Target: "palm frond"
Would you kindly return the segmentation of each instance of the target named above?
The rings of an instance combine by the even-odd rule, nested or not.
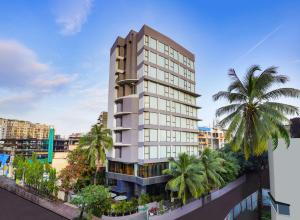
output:
[[[287,98],[285,97],[298,98],[300,97],[300,91],[299,89],[289,88],[280,88],[271,91],[258,97],[258,99],[263,100],[277,99],[282,97]]]

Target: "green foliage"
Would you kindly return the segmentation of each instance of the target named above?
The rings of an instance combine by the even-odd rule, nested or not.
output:
[[[111,215],[115,215],[120,216],[131,214],[136,212],[138,208],[138,200],[134,198],[129,201],[122,201],[115,203],[111,205]]]
[[[199,159],[194,156],[190,156],[186,154],[180,154],[178,160],[170,159],[170,168],[164,171],[165,174],[170,175],[171,178],[166,185],[166,189],[171,191],[171,198],[176,193],[178,200],[179,198],[184,205],[189,198],[198,198],[207,193],[211,190],[217,188],[221,187],[234,180],[237,176],[239,172],[240,167],[238,163],[238,160],[231,155],[224,152],[219,152],[206,148],[201,155]]]
[[[76,198],[74,198],[71,202],[81,208],[82,212],[86,211],[87,213],[91,213],[100,217],[101,217],[103,213],[107,212],[110,208],[110,194],[108,189],[103,186],[99,185],[89,185],[81,190],[78,194]]]
[[[94,177],[94,184],[96,184],[97,180],[97,173],[99,173],[100,167],[102,167],[104,162],[106,158],[105,150],[110,149],[112,148],[113,144],[113,143],[110,130],[108,129],[103,128],[103,125],[97,125],[97,124],[93,126],[89,133],[80,138],[79,146],[87,152],[87,157],[89,164],[91,168],[96,168],[96,171]]]
[[[59,178],[61,181],[61,185],[60,187],[62,191],[69,192],[70,190],[74,190],[76,192],[80,191],[83,188],[87,186],[92,183],[92,176],[95,170],[94,168],[90,168],[87,157],[87,154],[85,150],[80,148],[77,148],[72,151],[69,152],[67,157],[68,163],[68,164],[60,173]]]
[[[199,161],[195,156],[190,156],[184,153],[180,154],[178,160],[170,159],[170,169],[164,170],[164,174],[170,175],[171,178],[166,185],[166,189],[171,191],[171,193],[177,193],[177,197],[181,200],[184,205],[189,197],[198,198],[205,192],[206,186],[204,180],[204,170],[202,165]]]
[[[203,171],[204,181],[206,184],[206,188],[209,190],[220,187],[226,183],[224,179],[223,178],[224,174],[227,172],[224,166],[225,160],[218,155],[217,152],[209,148],[205,148],[200,157],[199,161],[202,166]]]
[[[240,167],[238,159],[236,158],[232,152],[226,153],[222,152],[218,152],[218,156],[223,159],[223,160],[222,164],[226,172],[220,172],[220,174],[225,183],[228,183],[234,180],[235,180],[239,173]],[[225,184],[221,185],[224,186],[224,185]]]
[[[16,156],[13,162],[13,165],[15,169],[15,173],[16,179],[22,179],[25,185],[35,190],[39,193],[43,195],[53,197],[51,196],[57,197],[58,188],[56,183],[57,181],[56,174],[56,170],[51,167],[48,163],[44,164],[38,160],[36,154],[33,154],[31,160],[29,161],[24,158],[20,156]],[[44,178],[44,175],[46,176],[49,178]]]
[[[26,161],[24,157],[22,156],[17,155],[16,157],[15,155],[13,162],[13,166],[15,169],[15,179],[19,179],[19,180],[23,178],[23,173],[25,169],[25,167]]]
[[[151,199],[149,195],[145,193],[142,193],[138,200],[138,204],[141,205],[145,205],[151,202]]]
[[[284,139],[288,147],[290,140],[289,133],[284,125],[289,123],[289,119],[285,115],[299,115],[299,109],[294,106],[282,103],[276,102],[279,98],[288,98],[286,97],[297,98],[300,96],[300,90],[292,88],[278,88],[270,90],[279,84],[285,84],[288,80],[287,76],[279,75],[276,67],[271,67],[266,69],[259,74],[255,73],[261,70],[259,66],[255,65],[250,67],[243,80],[238,77],[234,69],[229,69],[229,75],[232,81],[227,90],[219,92],[213,96],[214,100],[224,99],[228,101],[229,105],[219,108],[216,112],[216,117],[225,116],[220,122],[220,126],[224,127],[228,126],[226,137],[234,151],[241,149],[247,159],[252,155],[257,156],[261,155],[267,150],[268,140],[271,138],[276,149],[280,137]]]

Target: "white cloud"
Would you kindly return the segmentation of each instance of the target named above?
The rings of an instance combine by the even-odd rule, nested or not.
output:
[[[63,88],[74,79],[74,76],[70,76],[56,72],[52,67],[47,64],[40,62],[35,52],[18,42],[10,40],[0,40],[0,107],[1,105],[0,111],[4,112],[25,111],[29,110],[35,106],[34,104],[30,104],[30,102],[36,103],[51,93]]]
[[[61,28],[61,34],[66,35],[72,35],[77,33],[81,31],[82,25],[87,22],[87,18],[89,14],[93,4],[93,0],[65,0],[63,1],[57,1],[57,3],[55,7],[54,12],[56,18],[56,22]]]

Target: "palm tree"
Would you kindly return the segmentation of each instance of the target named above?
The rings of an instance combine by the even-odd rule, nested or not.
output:
[[[202,153],[199,160],[204,170],[203,175],[204,175],[204,179],[206,183],[207,187],[209,191],[212,189],[217,188],[223,185],[225,182],[222,176],[222,173],[226,174],[226,170],[223,165],[225,162],[225,160],[218,156],[216,152],[209,148],[205,148]]]
[[[97,175],[100,171],[100,168],[103,167],[103,163],[104,163],[106,159],[106,155],[105,150],[108,150],[112,148],[113,144],[112,138],[111,137],[111,133],[109,129],[105,129],[102,125],[94,124],[96,125],[93,125],[89,133],[80,138],[79,146],[87,151],[88,156],[88,160],[91,167],[96,169],[94,176],[94,184],[96,184],[97,180]]]
[[[166,189],[171,191],[171,196],[175,192],[177,193],[177,197],[181,200],[183,204],[186,204],[188,198],[192,197],[194,198],[198,198],[206,191],[206,187],[203,181],[203,168],[195,156],[190,156],[185,153],[180,154],[178,160],[171,158],[170,161],[170,168],[163,171],[163,173],[171,176],[171,178],[166,185]]]
[[[237,175],[239,174],[240,168],[239,161],[234,157],[232,152],[228,152],[226,153],[222,151],[219,151],[217,156],[223,159],[222,165],[224,168],[226,172],[220,172],[220,174],[225,182],[225,184],[226,184],[236,179]]]
[[[300,95],[300,90],[292,88],[277,88],[278,84],[285,84],[288,80],[287,76],[278,74],[276,67],[270,67],[256,75],[256,73],[261,70],[259,66],[253,65],[247,72],[243,80],[238,77],[234,69],[230,69],[228,74],[232,81],[227,90],[228,91],[220,91],[212,97],[215,101],[223,98],[230,104],[220,108],[216,112],[216,117],[227,115],[219,122],[222,127],[228,126],[226,137],[234,151],[241,150],[244,154],[245,158],[248,159],[250,155],[260,156],[267,150],[268,140],[272,138],[275,149],[278,144],[278,138],[280,137],[284,139],[288,147],[290,143],[289,134],[285,126],[289,121],[286,115],[300,114],[298,108],[284,103],[276,102],[277,99],[287,97],[298,98]],[[260,174],[258,201],[258,214],[261,218],[262,202],[261,191],[262,171],[263,165],[259,172]]]

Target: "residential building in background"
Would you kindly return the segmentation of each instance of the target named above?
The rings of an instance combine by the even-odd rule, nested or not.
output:
[[[78,147],[80,138],[84,135],[81,133],[74,133],[70,135],[69,138],[69,150],[71,151]]]
[[[139,195],[144,192],[150,193],[164,192],[166,177],[161,172],[168,167],[168,158],[172,157],[176,158],[181,153],[186,153],[190,155],[199,155],[198,132],[197,124],[198,120],[196,98],[200,96],[195,92],[195,55],[168,37],[145,25],[139,32],[131,30],[125,38],[118,37],[112,47],[110,54],[110,66],[108,108],[108,127],[113,131],[114,149],[108,152],[108,160],[107,175],[109,180],[116,185],[114,191],[134,195]]]
[[[43,139],[48,138],[48,137],[50,126],[42,124],[29,122],[29,121],[18,120],[10,119],[6,119],[0,118],[0,134],[1,139],[26,139],[30,138],[39,139]]]
[[[209,128],[211,127],[198,127],[199,131],[198,137],[199,141],[199,145],[201,149],[202,150],[207,147],[214,149],[219,149],[224,147],[225,141],[225,131],[217,127]]]
[[[99,125],[103,125],[104,128],[107,128],[108,112],[104,111],[102,112],[101,112],[98,118],[98,123]]]
[[[4,139],[6,138],[7,128],[7,121],[0,119],[0,140]]]

